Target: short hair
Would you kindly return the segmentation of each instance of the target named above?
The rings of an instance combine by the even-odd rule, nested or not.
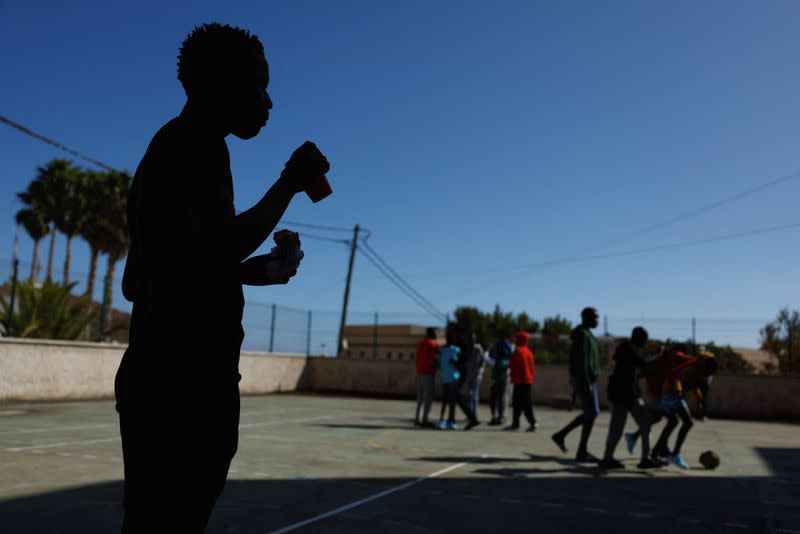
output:
[[[426,330],[426,337],[430,339],[434,339],[438,336],[437,335],[436,329],[432,327],[428,327]]]
[[[240,28],[214,22],[196,26],[183,42],[178,55],[178,78],[183,86],[187,96],[203,92],[211,80],[221,73],[214,69],[223,69],[227,72],[241,72],[252,64],[254,54],[264,55],[264,49],[260,40],[248,31]]]
[[[592,307],[587,307],[582,310],[581,315],[582,320],[585,320],[592,317],[598,317],[599,315],[596,309]]]
[[[636,326],[632,331],[631,338],[633,340],[642,338],[645,342],[649,339],[649,335],[646,329],[640,326]]]

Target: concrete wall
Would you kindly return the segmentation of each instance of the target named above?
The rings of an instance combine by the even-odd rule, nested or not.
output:
[[[0,338],[0,401],[21,400],[56,400],[113,398],[114,378],[126,345],[110,343],[94,343]],[[243,376],[240,386],[242,394],[261,394],[284,391],[293,391],[304,388],[306,357],[302,356],[242,352],[240,360],[240,371]]]
[[[749,376],[722,375],[714,377],[710,397],[710,416],[728,417],[800,419],[800,378],[768,376]],[[413,362],[400,362],[319,358],[312,357],[308,359],[306,388],[310,391],[342,392],[413,397],[415,393],[415,375]],[[536,376],[533,389],[535,404],[550,404],[553,398],[569,396],[571,392],[566,366],[540,365],[536,367]],[[607,407],[606,390],[608,371],[604,370],[599,381],[601,406]],[[485,401],[489,399],[490,379],[490,370],[486,370],[481,385],[481,398]],[[437,384],[437,395],[441,390]]]
[[[0,338],[0,401],[23,400],[53,400],[113,398],[114,377],[126,345],[119,344],[70,342]],[[415,375],[413,361],[357,360],[243,352],[240,361],[241,382],[240,389],[243,394],[264,394],[283,391],[341,392],[409,397],[415,396]],[[800,419],[800,378],[769,376],[743,376],[724,375],[714,377],[710,398],[711,416],[729,417]],[[534,401],[539,404],[550,404],[553,398],[569,396],[570,390],[566,367],[541,365],[536,368],[534,388]],[[481,383],[481,399],[489,399],[490,369]],[[605,406],[607,375],[605,371],[600,379],[601,403]]]

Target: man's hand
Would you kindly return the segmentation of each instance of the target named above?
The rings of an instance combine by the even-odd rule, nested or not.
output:
[[[314,179],[327,173],[330,169],[330,165],[327,159],[321,152],[314,143],[307,141],[294,151],[280,176],[289,181],[295,188],[297,192],[303,191],[310,180]]]

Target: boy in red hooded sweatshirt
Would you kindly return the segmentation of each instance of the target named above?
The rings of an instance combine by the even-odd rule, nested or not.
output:
[[[534,357],[529,345],[529,333],[520,331],[515,337],[515,349],[510,359],[510,378],[513,386],[512,401],[513,417],[512,424],[505,430],[515,430],[519,428],[520,416],[523,412],[529,424],[528,432],[535,432],[538,427],[534,416],[532,404],[532,384],[535,373]]]

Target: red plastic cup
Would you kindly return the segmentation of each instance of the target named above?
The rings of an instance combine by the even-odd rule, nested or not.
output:
[[[305,190],[306,193],[313,203],[317,203],[332,194],[332,189],[327,179],[326,175],[323,175],[311,181]]]

